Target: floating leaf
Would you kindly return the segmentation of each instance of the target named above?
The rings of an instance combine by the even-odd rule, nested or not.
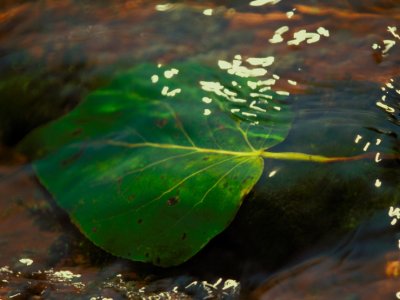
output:
[[[22,144],[23,150],[36,149],[39,157],[33,164],[38,176],[43,184],[52,194],[60,206],[68,212],[72,220],[90,240],[100,247],[113,254],[138,261],[149,262],[162,266],[178,265],[194,255],[216,235],[225,229],[233,219],[244,197],[255,185],[263,171],[263,159],[260,153],[284,139],[289,129],[290,115],[282,97],[273,94],[259,95],[249,87],[248,78],[242,78],[209,68],[190,63],[182,63],[171,69],[145,64],[119,76],[106,88],[94,92],[74,110],[64,117],[32,133]]]

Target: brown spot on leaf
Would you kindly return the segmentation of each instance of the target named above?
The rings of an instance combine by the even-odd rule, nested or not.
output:
[[[64,167],[69,165],[76,161],[77,160],[81,157],[84,151],[83,147],[80,151],[75,153],[69,157],[61,161],[61,165]]]
[[[122,177],[118,177],[117,180],[117,193],[120,194],[122,193],[121,187],[122,183]]]
[[[181,239],[184,240],[187,238],[187,234],[185,233],[183,233]]]
[[[83,128],[78,128],[76,129],[71,132],[71,136],[75,136],[74,137],[79,135],[83,132]]]
[[[156,121],[156,126],[160,128],[162,128],[166,126],[168,122],[168,119],[161,119]]]
[[[142,224],[143,222],[143,220],[142,219],[138,219],[137,222],[138,224]]]
[[[176,205],[179,201],[179,198],[177,197],[172,197],[167,200],[167,204],[170,206]]]
[[[243,185],[244,184],[252,179],[252,177],[251,176],[247,176],[243,181]]]

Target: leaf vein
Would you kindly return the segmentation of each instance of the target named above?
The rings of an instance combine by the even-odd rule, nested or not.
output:
[[[192,152],[176,155],[165,158],[164,159],[153,162],[143,167],[132,170],[125,173],[124,176],[127,176],[138,172],[142,172],[143,171],[159,164],[173,160],[177,158],[180,158],[192,155],[199,152],[195,151],[193,152]]]
[[[159,102],[162,104],[169,110],[175,120],[178,127],[183,134],[191,145],[194,147],[196,147],[196,145],[191,138],[185,129],[180,119],[174,110],[169,104],[164,102]]]
[[[175,227],[185,218],[199,205],[204,202],[204,200],[213,189],[226,177],[235,169],[241,165],[247,162],[253,158],[248,158],[238,163],[226,172],[220,177],[218,179],[204,194],[202,198],[186,213],[181,217],[170,227],[166,229],[172,232],[174,232],[170,230]]]

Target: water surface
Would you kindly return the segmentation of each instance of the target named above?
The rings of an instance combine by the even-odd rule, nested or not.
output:
[[[250,1],[130,1],[64,1],[3,1],[0,10],[0,296],[17,299],[36,296],[40,299],[136,298],[153,296],[162,299],[246,298],[269,299],[396,299],[400,266],[397,227],[390,224],[389,207],[399,203],[399,160],[384,156],[399,153],[400,60],[400,4],[395,1],[288,1],[282,0],[273,5],[252,6]],[[374,155],[368,160],[330,164],[265,160],[265,172],[230,227],[190,261],[177,268],[161,269],[116,258],[101,251],[84,238],[38,182],[26,157],[14,150],[19,141],[34,128],[64,115],[84,99],[88,93],[107,84],[115,74],[143,62],[163,64],[189,60],[225,71],[223,62],[233,64],[236,59],[248,68],[255,68],[247,59],[274,57],[274,62],[266,67],[265,79],[274,79],[273,91],[286,91],[295,116],[288,138],[272,150],[301,152],[331,156],[350,156],[368,152]]]

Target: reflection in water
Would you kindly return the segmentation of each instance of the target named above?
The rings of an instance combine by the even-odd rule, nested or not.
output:
[[[57,1],[6,1],[0,3],[0,173],[0,296],[40,297],[74,295],[109,298],[151,296],[204,298],[211,289],[216,297],[237,297],[239,283],[228,278],[242,278],[242,285],[258,272],[246,268],[247,261],[254,256],[263,273],[268,273],[265,283],[254,292],[254,286],[244,289],[261,299],[342,299],[349,296],[358,299],[392,299],[398,290],[399,258],[397,224],[389,225],[398,219],[399,162],[384,155],[400,153],[399,127],[400,123],[399,36],[400,5],[397,0],[275,1],[175,1],[171,2],[127,0],[110,3],[67,0]],[[178,69],[168,67],[170,63],[187,59],[220,68],[219,72],[241,77],[258,77],[246,82],[247,93],[234,81],[221,83],[218,78],[200,78],[199,85],[206,94],[198,100],[206,117],[213,117],[214,96],[222,97],[232,105],[230,112],[238,118],[255,126],[258,118],[271,109],[278,112],[289,102],[294,106],[295,120],[286,142],[276,150],[348,156],[366,152],[375,154],[373,160],[353,164],[313,166],[287,164],[266,161],[266,171],[258,186],[245,204],[242,214],[229,230],[206,249],[198,260],[177,270],[162,271],[112,258],[90,245],[72,226],[63,212],[57,209],[30,172],[14,172],[13,167],[25,164],[25,158],[15,153],[12,147],[31,129],[63,115],[83,99],[88,92],[108,82],[114,72],[131,68],[139,62],[150,61],[165,66],[147,79],[156,85],[164,78],[173,80],[181,75]],[[338,247],[331,251],[319,250],[332,244],[336,241],[323,242],[333,228],[355,229],[369,215],[382,210],[386,212],[362,225]],[[166,97],[177,97],[182,92],[179,87],[159,86],[159,92]],[[275,270],[263,262],[273,259]],[[73,286],[60,281],[68,277]],[[283,254],[280,263],[274,253]],[[289,266],[281,266],[289,260]]]

